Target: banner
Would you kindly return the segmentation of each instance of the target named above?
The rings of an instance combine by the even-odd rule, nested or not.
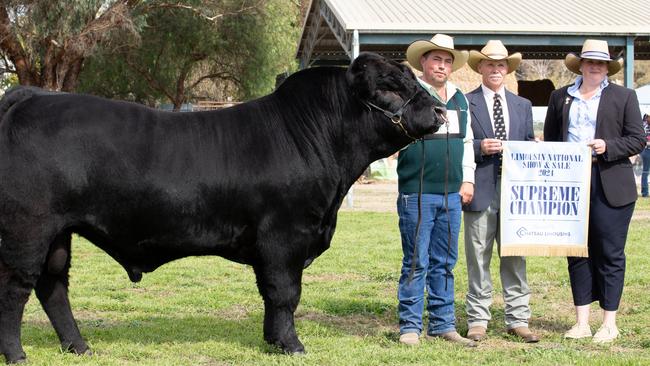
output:
[[[588,232],[591,164],[591,150],[585,143],[504,141],[500,206],[500,243],[502,256],[588,256],[587,244]]]

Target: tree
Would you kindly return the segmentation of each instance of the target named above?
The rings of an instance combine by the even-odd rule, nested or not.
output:
[[[247,99],[260,96],[268,93],[274,89],[277,73],[295,70],[295,50],[299,39],[301,27],[300,16],[300,7],[297,3],[286,0],[281,1],[277,0],[268,4],[266,12],[260,15],[259,19],[253,18],[230,24],[229,33],[232,37],[231,42],[242,42],[248,46],[244,49],[240,49],[233,56],[240,61],[241,79],[241,97]]]
[[[635,86],[633,87],[637,88],[645,85],[650,84],[650,60],[636,60],[635,63],[634,74]]]
[[[40,86],[48,89],[70,91],[75,89],[84,60],[96,52],[99,46],[119,45],[137,38],[138,28],[130,12],[138,1],[132,0],[107,1],[103,0],[69,0],[65,1],[33,0],[18,1],[14,0],[4,0],[0,6],[0,51],[4,57],[4,72],[15,73],[20,84]]]
[[[179,2],[177,8],[160,7],[148,13],[147,22],[142,31],[140,45],[122,48],[119,53],[104,53],[90,59],[82,77],[81,91],[151,104],[166,98],[178,109],[185,102],[199,99],[247,99],[265,94],[273,89],[276,74],[294,69],[294,50],[299,34],[299,4],[288,0],[260,1],[231,0],[197,5],[189,1]],[[201,12],[187,11],[181,5],[201,10]],[[205,14],[222,14],[218,18]]]
[[[563,60],[535,59],[523,60],[516,74],[518,80],[538,80],[547,79],[551,80],[556,88],[558,88],[571,83],[574,81],[576,76],[564,66]]]
[[[4,0],[0,7],[0,64],[4,75],[3,82],[39,86],[52,90],[75,91],[81,81],[82,90],[108,96],[121,97],[153,104],[162,99],[167,99],[177,105],[191,98],[223,97],[247,98],[270,92],[276,73],[293,69],[293,52],[299,31],[298,14],[305,0],[224,0],[216,1],[194,0],[72,0],[62,1],[40,0]]]

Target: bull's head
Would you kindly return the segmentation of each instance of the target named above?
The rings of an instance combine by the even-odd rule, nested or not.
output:
[[[401,131],[413,140],[438,130],[445,120],[445,106],[426,92],[419,84],[415,76],[409,67],[373,53],[363,52],[352,63],[347,72],[347,79],[352,88],[354,94],[368,107],[386,115]]]

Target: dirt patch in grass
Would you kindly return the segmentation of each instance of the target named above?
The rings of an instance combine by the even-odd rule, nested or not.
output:
[[[324,273],[322,274],[304,274],[302,283],[317,282],[339,282],[348,280],[359,281],[365,281],[368,279],[358,274],[348,273]]]
[[[342,211],[361,211],[384,212],[396,212],[397,186],[397,182],[391,181],[367,181],[364,183],[357,183],[352,186],[341,207]]]
[[[299,309],[295,316],[298,321],[312,321],[329,328],[336,329],[344,333],[360,337],[377,336],[386,332],[398,332],[398,326],[392,314],[386,314],[379,316],[368,314],[369,315],[356,314],[348,316],[340,316],[310,311],[303,313]]]

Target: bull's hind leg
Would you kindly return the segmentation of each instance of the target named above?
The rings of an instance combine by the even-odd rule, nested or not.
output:
[[[284,261],[278,261],[278,253],[274,253],[273,262],[254,266],[259,291],[264,300],[265,309],[264,324],[264,339],[270,344],[280,347],[284,353],[305,353],[304,347],[297,337],[294,322],[294,313],[298,305],[301,291],[302,263],[298,265]]]
[[[25,361],[26,357],[20,341],[21,333],[21,323],[25,305],[33,287],[33,282],[28,278],[17,273],[0,260],[0,351],[5,357],[7,363],[16,363]]]
[[[50,248],[42,273],[36,285],[35,292],[40,302],[59,338],[63,349],[78,354],[86,354],[91,352],[82,337],[72,313],[68,295],[68,276],[70,265],[71,236],[68,232],[57,236]]]

